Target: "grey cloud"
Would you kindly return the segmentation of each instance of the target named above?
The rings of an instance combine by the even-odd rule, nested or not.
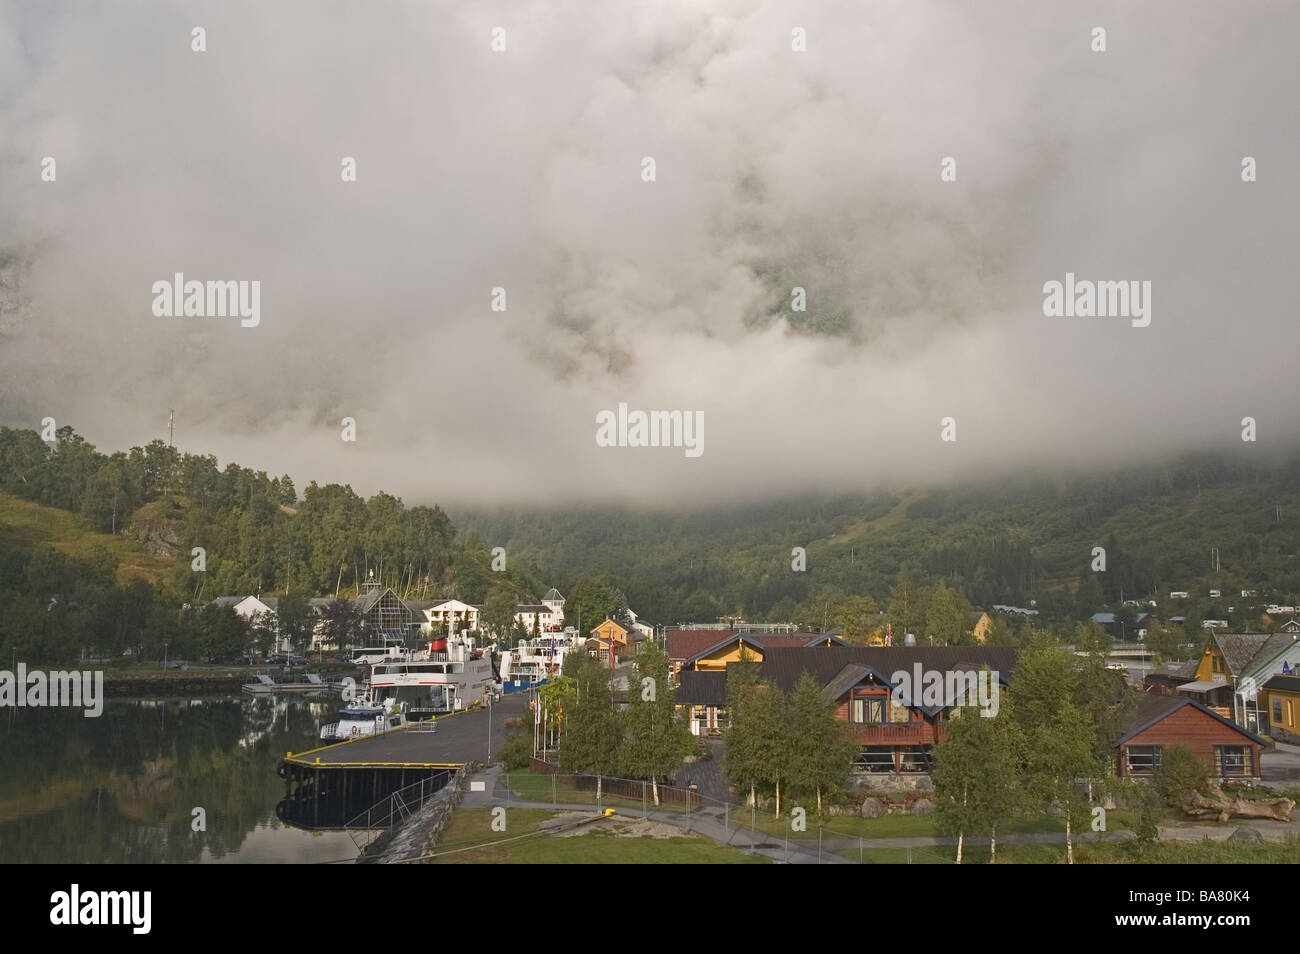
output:
[[[49,413],[109,449],[158,437],[175,406],[180,446],[258,468],[446,503],[629,501],[678,506],[797,491],[993,476],[1012,468],[1105,466],[1207,445],[1254,453],[1238,439],[1241,416],[1260,419],[1260,450],[1297,443],[1294,308],[1287,283],[1296,252],[1297,8],[1159,2],[1067,9],[1016,3],[564,4],[0,4],[0,422],[30,426]],[[149,286],[179,270],[191,278],[260,279],[263,322],[153,318]],[[634,408],[703,410],[707,424],[703,458],[665,449],[597,449],[594,415],[623,401]],[[1153,323],[1043,318],[1041,285],[1065,275],[1154,282]],[[1259,158],[1260,182],[1240,182],[1240,156]],[[38,180],[41,156],[58,157],[58,184]],[[939,417],[958,418],[958,443],[939,442]],[[359,443],[340,442],[338,420],[357,417]],[[359,182],[338,181],[342,156],[358,158]],[[1106,26],[1110,52],[1089,51],[1089,30]],[[207,27],[208,53],[189,51],[191,26]],[[939,160],[957,157],[958,183],[939,182]],[[808,313],[789,313],[792,286],[807,288]],[[489,30],[507,28],[508,53],[490,53]],[[791,27],[807,29],[809,52],[790,52]],[[659,181],[640,182],[640,159],[655,156]],[[505,314],[487,308],[495,285],[510,295]]]

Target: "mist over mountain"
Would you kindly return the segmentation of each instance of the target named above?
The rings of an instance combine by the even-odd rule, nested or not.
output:
[[[0,424],[35,428],[49,415],[107,449],[165,438],[168,408],[177,410],[177,447],[258,468],[446,506],[637,506],[685,510],[806,493],[837,494],[978,482],[1021,473],[1076,474],[1165,461],[1184,451],[1214,449],[1244,464],[1282,456],[1300,444],[1291,274],[1296,246],[1300,8],[1267,4],[1103,3],[1068,10],[1009,3],[663,3],[635,8],[538,2],[487,5],[204,2],[152,5],[0,2]],[[631,409],[703,412],[703,455],[690,459],[677,447],[597,447],[595,416],[624,402]],[[1070,274],[1087,281],[1151,281],[1150,326],[1123,318],[1045,318],[1043,285]],[[153,284],[179,273],[198,281],[260,281],[262,320],[153,316]],[[1243,417],[1258,421],[1258,441],[1241,441]],[[342,418],[355,418],[357,441],[340,440]],[[943,417],[954,417],[956,442],[940,441]],[[356,182],[341,180],[343,157],[356,159]],[[1241,179],[1246,156],[1258,162],[1258,182]],[[43,158],[57,159],[57,180],[41,180]],[[1107,30],[1106,52],[1091,49],[1094,27]],[[206,52],[190,48],[195,26],[206,29]],[[955,158],[956,181],[941,180],[943,158]],[[792,50],[794,28],[806,31],[807,51]],[[506,310],[491,310],[495,287],[506,290]]]

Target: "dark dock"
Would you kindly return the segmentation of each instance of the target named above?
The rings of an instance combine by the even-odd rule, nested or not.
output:
[[[277,815],[287,823],[314,829],[347,827],[349,822],[378,802],[414,783],[428,780],[440,788],[468,763],[488,761],[489,717],[493,750],[505,741],[505,720],[523,715],[529,697],[524,693],[507,696],[491,707],[464,711],[365,738],[328,745],[295,754],[287,753],[278,771],[289,787],[285,798],[277,808]]]

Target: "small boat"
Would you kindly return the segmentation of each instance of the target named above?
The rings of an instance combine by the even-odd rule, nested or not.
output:
[[[325,742],[339,742],[371,736],[403,727],[408,724],[404,706],[398,704],[396,698],[385,698],[382,704],[363,699],[340,708],[338,721],[322,726],[319,737]]]
[[[305,681],[301,682],[292,681],[276,682],[268,675],[260,674],[256,677],[259,681],[241,686],[241,691],[247,694],[260,695],[265,695],[283,692],[303,692],[311,694],[338,691],[339,685],[324,682],[317,673],[309,673],[304,676]]]

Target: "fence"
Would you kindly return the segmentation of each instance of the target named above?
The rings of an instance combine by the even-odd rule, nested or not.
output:
[[[636,801],[653,800],[653,789],[651,781],[605,776],[599,776],[601,797],[615,797]],[[529,765],[530,771],[536,774],[552,776],[557,783],[585,793],[596,793],[598,776],[563,772],[553,763],[532,756]],[[660,781],[657,787],[660,805],[683,808],[689,811],[697,809],[701,803],[698,790],[673,786]]]
[[[348,831],[359,850],[363,851],[374,841],[387,831],[419,811],[429,799],[446,787],[448,780],[447,774],[440,772],[392,793],[346,823],[343,827]]]

